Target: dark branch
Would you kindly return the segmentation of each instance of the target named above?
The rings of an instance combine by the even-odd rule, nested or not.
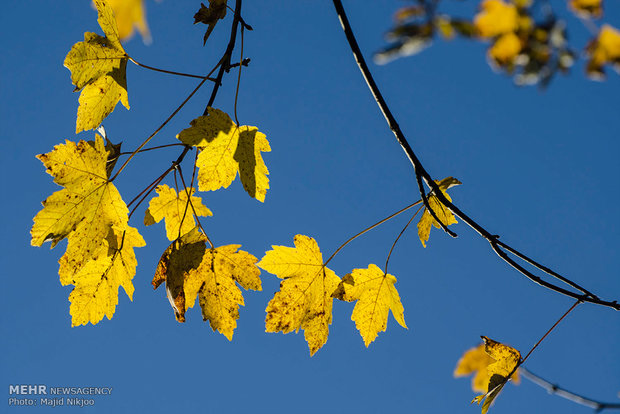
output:
[[[607,403],[592,399],[567,390],[542,378],[521,366],[518,371],[526,378],[536,384],[546,389],[550,394],[554,394],[571,401],[594,409],[596,412],[600,412],[606,409],[620,409],[620,403]]]
[[[581,286],[533,260],[506,244],[499,241],[498,237],[484,228],[447,199],[421,163],[408,142],[391,112],[372,76],[357,42],[343,7],[341,0],[332,0],[339,18],[347,40],[359,68],[375,100],[397,140],[403,149],[414,168],[419,192],[426,208],[445,231],[452,236],[457,237],[437,217],[434,211],[430,208],[423,182],[430,188],[432,193],[454,214],[490,243],[491,248],[497,253],[499,257],[529,279],[542,286],[564,295],[583,301],[620,310],[620,305],[615,301],[604,301]],[[578,294],[546,281],[533,274],[514,261],[506,252],[514,255],[551,276],[582,292],[582,294]]]

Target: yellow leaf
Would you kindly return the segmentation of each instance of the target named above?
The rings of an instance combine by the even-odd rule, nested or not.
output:
[[[583,17],[587,18],[592,17],[599,18],[603,15],[602,4],[602,0],[570,0],[569,5],[571,10],[576,14]]]
[[[192,308],[198,295],[204,321],[209,320],[212,330],[217,330],[231,340],[236,326],[236,321],[239,317],[238,307],[244,305],[244,300],[241,292],[236,283],[240,284],[244,289],[261,290],[260,270],[256,267],[257,258],[244,251],[238,251],[240,245],[227,245],[212,249],[207,249],[198,268],[189,271],[185,278],[184,286],[186,309]]]
[[[195,146],[201,149],[196,162],[199,168],[198,179],[198,186],[200,191],[212,191],[222,188],[227,188],[234,180],[238,172],[245,189],[251,197],[263,202],[269,185],[268,170],[261,156],[261,152],[269,152],[271,149],[265,135],[258,131],[256,127],[246,126],[237,126],[225,112],[217,109],[209,108],[209,115],[199,117],[190,122],[191,126],[177,135],[178,139],[187,145]]]
[[[201,7],[198,12],[194,16],[194,24],[201,22],[208,25],[208,27],[203,38],[203,45],[205,44],[218,21],[226,16],[227,8],[227,0],[209,0],[209,5],[208,7],[201,3]]]
[[[442,15],[437,17],[434,22],[435,26],[439,32],[445,39],[449,40],[453,39],[455,35],[455,31],[452,25],[450,18]]]
[[[135,228],[127,226],[124,232],[112,229],[109,236],[100,246],[93,259],[86,263],[75,276],[75,287],[69,297],[71,303],[70,310],[72,317],[72,326],[86,325],[88,323],[97,324],[105,315],[109,320],[113,316],[118,300],[118,290],[121,285],[131,300],[134,290],[132,279],[135,274],[137,263],[133,248],[145,246],[145,241]]]
[[[326,343],[332,318],[333,293],[341,280],[332,270],[324,266],[321,252],[314,238],[298,234],[294,239],[295,247],[273,246],[273,250],[268,251],[258,264],[259,267],[281,278],[280,289],[269,303],[266,309],[266,331],[287,333],[303,329],[311,356]]]
[[[519,17],[517,7],[513,4],[508,4],[501,0],[485,0],[480,4],[481,11],[474,17],[474,24],[482,38],[488,38],[507,33],[517,31],[519,24]]]
[[[193,307],[198,296],[204,321],[208,320],[213,330],[217,330],[231,340],[239,317],[238,307],[244,305],[244,300],[237,283],[247,290],[261,290],[260,270],[256,266],[257,259],[252,255],[244,251],[238,251],[240,245],[230,245],[207,249],[205,245],[206,238],[195,228],[170,245],[160,260],[153,282],[155,289],[165,280],[168,298],[179,322],[184,322],[186,310]]]
[[[139,31],[145,43],[150,43],[150,34],[145,15],[144,0],[106,0],[113,11],[116,19],[116,24],[118,28],[118,35],[121,40],[130,38],[133,34],[135,27]]]
[[[441,228],[438,222],[434,219],[429,211],[425,207],[421,218],[417,225],[419,238],[425,248],[430,235],[431,227]],[[449,225],[457,223],[456,219],[452,212],[443,205],[436,196],[430,195],[428,198],[428,202],[431,208],[444,225]],[[447,193],[448,189],[454,186],[462,184],[460,181],[452,177],[447,177],[440,181],[435,180],[443,194],[450,202],[452,201],[450,197]]]
[[[344,276],[333,296],[341,300],[350,301],[357,301],[351,317],[360,333],[367,348],[379,333],[386,330],[388,317],[390,310],[396,320],[402,327],[407,328],[404,318],[404,310],[398,292],[394,286],[396,279],[393,275],[384,273],[381,269],[374,264],[370,264],[368,269],[354,269],[351,273]]]
[[[454,372],[454,377],[458,377],[467,376],[475,372],[472,382],[472,390],[475,392],[487,393],[489,381],[491,376],[486,368],[495,361],[485,351],[485,344],[480,344],[479,346],[467,350],[462,356],[458,362]],[[511,379],[515,384],[519,384],[519,379],[518,370],[512,375]]]
[[[620,72],[620,31],[610,25],[604,24],[601,28],[598,36],[595,40],[591,42],[587,49],[590,57],[587,66],[587,71],[590,76],[596,78],[604,77],[603,70],[603,66],[609,63],[614,64],[617,71]]]
[[[99,16],[98,21],[104,32],[105,38],[94,33],[85,33],[83,42],[76,43],[66,56],[64,64],[71,72],[71,78],[76,91],[81,90],[76,126],[76,133],[97,127],[106,116],[110,115],[119,100],[129,110],[126,79],[126,67],[128,56],[121,45],[112,10],[103,0],[94,0]]]
[[[72,293],[72,305],[73,325],[79,325],[89,322],[96,323],[101,320],[104,314],[111,318],[117,301],[117,287],[122,285],[130,296],[133,289],[130,282],[135,270],[135,257],[131,248],[144,245],[144,241],[134,228],[128,227],[128,209],[114,185],[108,181],[107,166],[109,153],[106,149],[102,138],[98,135],[94,142],[81,141],[76,144],[70,141],[56,146],[52,152],[38,156],[56,183],[64,187],[43,201],[43,209],[35,216],[31,234],[31,245],[40,246],[46,241],[50,241],[53,247],[64,238],[68,239],[67,250],[60,260],[59,276],[62,285],[74,284],[76,287]],[[99,281],[105,279],[109,290],[99,290]],[[118,239],[127,233],[121,251],[118,246]],[[90,293],[93,301],[85,301],[79,298]]]
[[[194,211],[199,216],[211,216],[212,212],[207,207],[203,205],[200,197],[193,196],[195,188],[189,188],[177,194],[176,190],[165,185],[160,185],[155,189],[158,195],[150,200],[149,207],[146,211],[145,215],[144,224],[148,226],[165,219],[166,231],[168,239],[172,241],[192,230],[196,225],[194,215]],[[188,205],[188,192],[190,195],[191,205]]]
[[[487,373],[489,378],[486,393],[476,397],[471,401],[479,404],[484,401],[481,412],[486,414],[493,402],[509,379],[509,376],[515,372],[521,360],[521,356],[518,350],[511,347],[495,341],[487,337],[481,336],[485,343],[484,346],[485,352],[492,358],[493,362],[487,366]]]
[[[496,40],[488,51],[489,57],[501,65],[504,65],[513,61],[519,54],[522,48],[520,39],[515,33],[511,32],[512,33],[503,34]]]

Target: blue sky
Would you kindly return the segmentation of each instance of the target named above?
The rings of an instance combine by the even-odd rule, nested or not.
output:
[[[390,264],[405,309],[406,331],[390,317],[387,331],[366,349],[350,317],[353,305],[336,301],[328,343],[311,359],[302,334],[265,334],[264,311],[280,280],[263,271],[263,292],[247,292],[232,343],[204,323],[197,310],[188,311],[186,324],[177,323],[162,288],[154,292],[150,284],[158,259],[168,244],[163,224],[144,228],[141,211],[132,220],[148,243],[139,250],[133,303],[121,292],[114,318],[92,326],[71,328],[68,297],[71,289],[60,285],[56,271],[65,243],[53,250],[30,247],[29,229],[43,199],[58,189],[35,156],[66,140],[93,139],[93,131],[74,136],[77,99],[62,59],[87,30],[101,33],[88,1],[7,2],[2,13],[0,104],[4,201],[1,207],[5,236],[0,243],[5,271],[1,319],[2,404],[7,404],[9,384],[114,387],[111,397],[98,397],[89,412],[134,412],[279,413],[478,412],[468,380],[451,378],[458,357],[485,335],[526,352],[573,303],[570,299],[538,287],[499,261],[485,242],[462,224],[453,226],[460,238],[453,239],[434,229],[427,248],[423,249],[412,226],[397,246]],[[546,91],[515,87],[507,78],[494,74],[485,61],[485,45],[475,42],[439,41],[419,55],[371,68],[401,127],[429,172],[435,177],[455,176],[464,184],[450,191],[456,204],[502,239],[607,299],[620,299],[618,207],[620,203],[619,76],[612,72],[604,83],[586,80],[581,61],[569,76],[556,78]],[[240,123],[259,126],[271,143],[272,152],[265,155],[271,186],[264,205],[248,197],[238,180],[228,189],[200,195],[215,215],[202,221],[217,245],[236,243],[259,258],[273,245],[292,245],[295,233],[315,237],[326,257],[351,235],[419,198],[412,170],[368,92],[351,55],[330,1],[296,1],[244,2],[244,19],[255,28],[245,36],[245,55],[253,60],[242,76],[238,107]],[[565,387],[600,400],[620,402],[620,313],[585,303],[576,309],[529,358],[527,368]],[[125,44],[129,54],[146,65],[200,74],[213,65],[228,41],[230,17],[216,28],[206,47],[202,47],[203,26],[191,25],[199,1],[146,1],[153,43],[146,47],[137,36]],[[126,150],[135,148],[169,115],[198,82],[156,73],[128,65],[129,112],[120,106],[104,123],[109,136]],[[380,264],[409,216],[405,214],[348,245],[329,265],[339,276],[372,263]],[[588,409],[549,394],[525,380],[520,386],[507,385],[492,411],[496,413],[586,413]],[[345,6],[366,57],[381,47],[394,10],[403,2],[346,1]],[[177,148],[146,153],[135,160],[116,181],[126,203],[178,156]],[[202,113],[211,89],[205,86],[152,143],[174,143],[174,136]],[[232,114],[236,74],[226,76],[215,106]],[[568,16],[575,44],[584,45],[589,34],[578,21]],[[620,25],[620,3],[606,2],[607,21]],[[42,412],[50,408],[9,408],[9,412]]]

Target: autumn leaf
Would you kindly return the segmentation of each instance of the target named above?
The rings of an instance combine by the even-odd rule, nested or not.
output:
[[[199,11],[194,16],[194,24],[199,23],[203,23],[208,25],[208,27],[203,38],[203,45],[205,44],[218,21],[226,16],[227,8],[227,0],[209,0],[209,5],[207,8],[202,2]]]
[[[74,45],[65,58],[64,64],[71,72],[71,79],[76,91],[81,90],[76,125],[76,133],[95,128],[110,114],[119,101],[129,110],[126,79],[126,68],[128,57],[121,44],[113,12],[109,5],[104,0],[94,0],[95,5],[98,11],[98,21],[106,37],[89,32],[85,33],[83,42],[79,42]]]
[[[56,183],[65,188],[54,193],[43,202],[43,209],[35,216],[31,234],[32,246],[39,246],[50,240],[52,248],[63,239],[68,238],[67,250],[60,260],[59,276],[62,285],[74,284],[76,288],[72,294],[72,304],[73,326],[90,322],[94,324],[101,320],[104,314],[111,318],[117,301],[118,286],[122,285],[131,297],[131,278],[135,272],[135,260],[132,247],[144,246],[144,242],[136,230],[128,226],[128,210],[117,189],[108,179],[107,167],[109,154],[101,137],[97,135],[94,142],[80,141],[76,143],[67,140],[65,144],[58,145],[49,153],[36,156],[41,160]],[[107,293],[93,280],[107,280]],[[81,292],[88,290],[93,298],[85,303],[79,299],[87,299]],[[118,238],[127,235],[121,249]]]
[[[509,376],[515,372],[521,360],[521,356],[518,350],[511,347],[495,341],[487,337],[483,336],[485,352],[492,358],[493,362],[487,366],[488,383],[485,394],[476,397],[471,401],[479,404],[483,401],[481,413],[486,414],[493,402],[509,379]],[[485,393],[485,390],[480,391]]]
[[[231,340],[239,317],[238,307],[244,305],[244,299],[237,283],[247,290],[261,290],[260,270],[256,266],[257,258],[247,252],[238,250],[241,245],[229,245],[207,249],[205,245],[206,238],[200,233],[197,227],[172,244],[161,257],[152,284],[156,288],[165,280],[168,298],[175,312],[175,316],[179,322],[185,322],[185,311],[194,306],[197,296],[202,310],[203,320],[209,321],[213,331],[217,330]]]
[[[238,173],[245,190],[252,197],[263,202],[269,185],[268,170],[262,158],[261,152],[269,152],[271,149],[265,135],[252,126],[237,126],[225,112],[217,109],[209,108],[209,115],[199,117],[190,122],[191,127],[180,132],[176,137],[185,144],[198,147],[200,151],[197,160],[198,172],[198,186],[200,191],[212,191],[230,186]]]
[[[488,50],[488,56],[494,61],[501,66],[511,63],[519,54],[522,49],[521,41],[517,35],[511,32],[503,35],[498,38]]]
[[[491,376],[486,368],[495,361],[485,350],[485,344],[483,343],[476,347],[469,349],[464,353],[458,362],[454,372],[454,377],[459,377],[471,375],[473,372],[474,376],[472,379],[472,390],[475,392],[487,393],[489,381]],[[518,370],[511,376],[511,380],[516,384],[520,382]]]
[[[474,17],[474,24],[481,37],[485,38],[489,38],[516,31],[519,23],[519,18],[517,8],[514,4],[510,4],[500,0],[483,0],[480,5],[481,11]]]
[[[620,73],[620,31],[610,25],[604,24],[600,29],[598,37],[588,45],[587,50],[590,57],[586,70],[589,76],[595,79],[599,79],[604,78],[603,66],[607,64],[612,64],[615,70]]]
[[[396,279],[393,275],[384,273],[378,266],[371,263],[367,269],[354,269],[351,273],[344,276],[333,295],[340,300],[351,301],[357,301],[351,317],[360,333],[367,348],[379,333],[386,330],[388,317],[390,310],[396,320],[402,327],[407,328],[404,318],[404,310],[398,292],[394,286]]]
[[[144,0],[106,0],[113,11],[116,19],[116,23],[118,30],[118,35],[121,40],[129,39],[133,34],[135,27],[139,31],[145,43],[150,43],[151,38],[146,19]]]
[[[596,18],[600,18],[603,14],[602,5],[602,0],[570,0],[569,6],[572,11],[579,16],[586,18],[592,17]]]
[[[160,185],[155,189],[158,195],[150,200],[149,207],[145,213],[144,224],[148,226],[165,219],[166,231],[168,239],[172,241],[193,229],[196,225],[194,216],[194,212],[199,216],[211,216],[212,212],[207,207],[203,205],[200,197],[193,196],[195,188],[188,188],[177,194],[176,190],[165,185]],[[191,205],[188,205],[188,192],[190,196]]]
[[[268,251],[258,264],[259,267],[281,278],[280,289],[269,303],[266,309],[266,331],[288,333],[302,329],[312,355],[326,343],[332,318],[333,293],[338,286],[340,279],[333,271],[324,266],[321,252],[317,243],[313,238],[302,235],[296,235],[294,239],[295,247],[277,246],[272,246],[272,250]]]
[[[428,198],[429,205],[441,222],[445,225],[449,225],[457,223],[456,219],[452,212],[443,205],[435,195],[430,195]],[[431,225],[437,228],[441,227],[425,207],[421,218],[417,225],[419,238],[425,248],[430,235]],[[440,181],[435,180],[443,194],[451,203],[452,200],[446,191],[451,187],[462,184],[460,181],[452,177],[447,177]]]
[[[124,232],[112,229],[108,237],[102,242],[93,258],[84,265],[74,277],[75,287],[69,297],[71,303],[70,310],[72,317],[72,326],[85,325],[89,323],[96,324],[105,316],[111,320],[118,302],[118,289],[122,286],[129,298],[132,299],[134,290],[132,279],[136,272],[137,263],[133,247],[144,247],[145,243],[142,237],[135,228],[127,226]]]

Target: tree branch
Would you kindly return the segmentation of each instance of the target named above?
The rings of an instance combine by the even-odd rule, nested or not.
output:
[[[343,7],[341,0],[332,0],[350,48],[361,72],[370,90],[386,121],[414,168],[419,191],[425,206],[432,216],[440,225],[444,231],[453,237],[457,237],[455,233],[451,232],[437,217],[434,211],[430,208],[426,192],[423,186],[423,181],[444,206],[490,243],[490,247],[497,253],[499,257],[533,282],[561,294],[580,300],[611,308],[620,311],[620,304],[616,301],[604,301],[576,283],[540,264],[506,244],[498,240],[499,236],[492,234],[462,211],[445,197],[443,193],[419,160],[397,123],[373,78],[357,42]],[[510,258],[506,252],[514,255],[540,270],[578,290],[583,294],[578,294],[546,281],[527,270]]]
[[[596,412],[600,412],[606,409],[620,409],[620,403],[609,403],[603,402],[586,397],[567,390],[542,378],[528,370],[522,366],[518,369],[521,375],[529,380],[547,390],[550,394],[554,394],[571,401],[594,409]]]

